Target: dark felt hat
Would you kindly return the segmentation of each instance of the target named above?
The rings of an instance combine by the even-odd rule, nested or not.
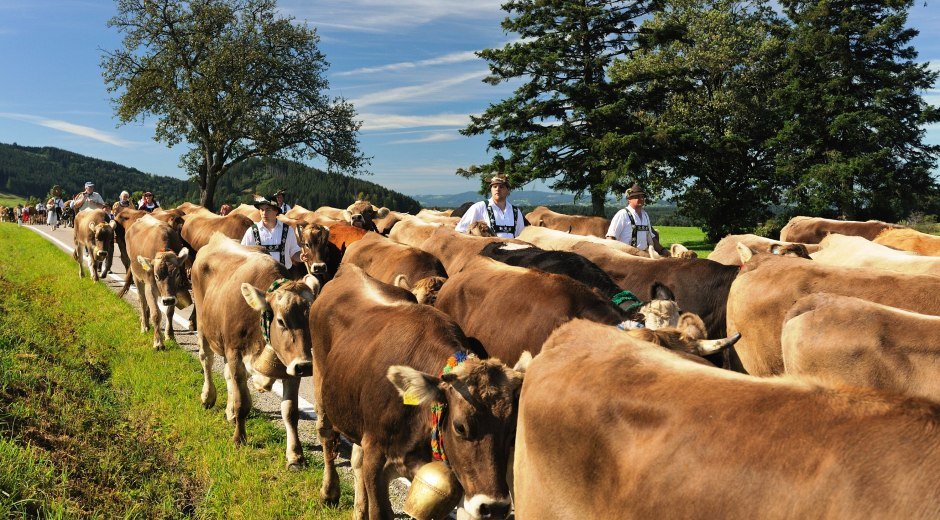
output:
[[[645,191],[637,184],[632,185],[627,191],[627,199],[637,198],[641,197],[645,198],[647,196]]]
[[[252,203],[256,208],[261,209],[266,205],[270,206],[276,210],[280,213],[280,208],[276,202],[271,200],[276,198],[271,195],[270,199],[260,195],[255,195],[254,202]]]

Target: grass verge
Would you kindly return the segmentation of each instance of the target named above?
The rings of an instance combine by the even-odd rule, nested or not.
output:
[[[261,414],[250,415],[247,445],[238,447],[231,443],[232,428],[224,414],[225,384],[218,376],[219,406],[205,411],[199,402],[202,375],[198,361],[182,349],[153,352],[150,335],[139,333],[137,312],[103,285],[75,277],[74,261],[38,235],[10,224],[0,224],[0,468],[0,518],[115,518],[347,518],[352,492],[345,486],[341,508],[325,508],[317,498],[323,466],[315,461],[304,471],[290,472],[284,468],[284,431]],[[310,460],[317,460],[311,446],[304,446]]]
[[[0,192],[0,206],[11,207],[17,204],[26,204],[26,199],[16,195],[4,193]]]
[[[714,250],[715,244],[706,241],[705,234],[700,228],[694,227],[662,226],[655,226],[656,230],[660,232],[661,236],[660,243],[667,248],[674,243],[680,243],[689,249],[698,253],[699,258],[707,258],[708,254]]]

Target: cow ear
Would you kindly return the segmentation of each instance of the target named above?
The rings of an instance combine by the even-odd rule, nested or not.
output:
[[[395,286],[406,290],[411,291],[412,289],[405,274],[398,274],[395,278],[393,282]]]
[[[746,245],[740,242],[736,245],[742,264],[746,264],[754,255],[754,251],[752,250]]]
[[[682,333],[691,338],[696,339],[703,339],[707,337],[707,330],[703,321],[697,314],[686,312],[680,315],[676,326]]]
[[[264,296],[263,292],[252,285],[248,283],[242,283],[241,287],[241,291],[246,301],[251,308],[259,312],[265,312],[271,309]]]
[[[181,262],[185,262],[188,257],[189,253],[189,252],[188,248],[184,247],[179,251],[178,257]]]
[[[522,354],[517,362],[513,368],[513,369],[521,374],[524,374],[528,368],[533,358],[532,354],[527,350],[522,353]]]
[[[387,377],[396,388],[404,403],[411,405],[418,405],[429,402],[445,402],[446,398],[443,392],[439,387],[441,380],[435,377],[407,366],[397,365],[388,368]]]
[[[656,300],[668,300],[675,301],[675,297],[672,291],[667,287],[659,282],[655,282],[652,287],[651,292],[651,299]]]
[[[655,250],[654,246],[650,245],[648,248],[648,252],[651,259],[660,259],[663,257]]]
[[[137,257],[138,264],[139,263],[144,270],[146,272],[150,272],[152,268],[152,265],[149,259],[139,255]]]
[[[89,230],[93,232],[95,231],[95,227],[96,227],[94,222],[89,222],[88,225]]]
[[[376,213],[376,218],[385,218],[390,212],[390,211],[387,207],[383,207],[379,209],[378,209]]]
[[[348,222],[352,222],[351,221],[352,214],[348,209],[343,211],[342,216],[343,214],[343,220],[345,220],[348,224]]]
[[[771,254],[779,255],[782,245],[780,244],[773,244],[770,249]]]
[[[321,285],[318,279],[312,275],[308,274],[303,277],[303,283],[309,288],[312,293],[312,297],[308,298],[305,292],[303,298],[311,303],[315,300],[321,289]]]

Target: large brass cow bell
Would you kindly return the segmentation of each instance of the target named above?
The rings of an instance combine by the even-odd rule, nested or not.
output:
[[[252,360],[252,367],[254,371],[262,375],[272,378],[282,378],[291,377],[287,372],[287,368],[280,360],[272,347],[266,346],[261,353]]]
[[[434,461],[421,467],[415,475],[404,504],[403,511],[410,516],[418,520],[438,520],[446,518],[449,514],[458,504],[463,494],[463,490],[456,476],[443,461]]]

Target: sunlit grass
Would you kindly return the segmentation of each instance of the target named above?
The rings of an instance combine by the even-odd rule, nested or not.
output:
[[[660,242],[663,246],[668,248],[672,243],[680,243],[689,249],[697,252],[700,258],[706,258],[714,249],[715,244],[706,241],[705,234],[700,228],[694,227],[662,226],[655,226],[656,230],[661,233]]]
[[[4,193],[0,192],[0,206],[11,207],[17,204],[26,204],[26,199],[16,195]]]

